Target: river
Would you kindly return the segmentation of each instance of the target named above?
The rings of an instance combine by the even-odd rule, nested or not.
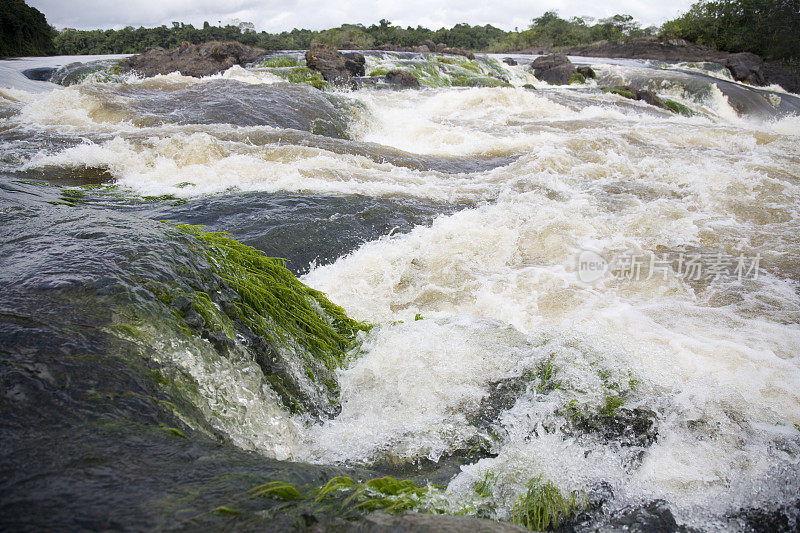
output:
[[[20,62],[0,61],[0,352],[2,356],[3,522],[8,527],[168,529],[227,524],[246,529],[284,523],[279,518],[200,512],[232,500],[239,489],[274,480],[313,485],[342,473],[374,472],[441,486],[429,489],[440,511],[508,522],[532,478],[589,503],[572,527],[587,532],[657,501],[681,525],[709,532],[797,527],[800,502],[800,98],[775,87],[753,89],[708,66],[574,57],[598,72],[587,84],[556,87],[535,80],[527,66],[533,57],[489,56],[447,62],[416,54],[376,52],[367,55],[367,73],[398,67],[417,69],[423,89],[321,90],[285,81],[272,70],[235,67],[212,78],[94,76],[67,87],[22,78]],[[249,334],[192,324],[197,293],[212,301],[211,315],[226,310],[226,280],[177,223],[201,225],[280,258],[305,285],[324,293],[352,319],[368,324],[339,369],[307,367],[290,338],[269,365],[260,360]],[[617,84],[648,88],[689,108],[689,117],[600,90]],[[500,87],[452,86],[463,75],[505,80]],[[299,405],[288,402],[269,372],[296,386]],[[161,296],[161,286],[188,296],[183,304]],[[29,61],[28,67],[66,64],[75,58]]]

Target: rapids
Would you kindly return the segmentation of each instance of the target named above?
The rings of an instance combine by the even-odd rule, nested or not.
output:
[[[20,435],[37,417],[58,420],[56,400],[35,400],[66,374],[54,356],[37,361],[36,353],[93,353],[92,365],[110,365],[100,355],[112,349],[176,377],[169,385],[179,422],[209,442],[259,454],[251,462],[286,460],[326,469],[361,468],[445,485],[438,496],[448,511],[507,521],[528,480],[541,475],[560,490],[598,501],[576,530],[604,527],[624,512],[661,500],[679,524],[705,531],[737,531],[764,526],[797,528],[800,506],[800,98],[776,88],[756,88],[737,83],[709,66],[573,57],[599,74],[586,85],[555,87],[537,81],[527,68],[532,56],[517,56],[512,68],[493,55],[447,61],[416,54],[369,52],[366,73],[402,67],[418,73],[423,89],[403,91],[364,87],[356,91],[324,90],[284,81],[272,68],[237,68],[200,80],[174,74],[147,79],[91,77],[67,87],[22,79],[14,61],[0,61],[0,213],[2,241],[0,300],[6,391],[0,412],[29,412],[4,426],[9,446],[3,470],[30,468],[19,456],[30,442]],[[241,333],[225,350],[198,334],[191,338],[145,287],[149,279],[209,294],[218,310],[224,308],[222,282],[172,227],[176,223],[200,224],[281,258],[303,283],[324,293],[353,319],[371,324],[336,375],[338,403],[317,413],[290,408],[273,389]],[[685,117],[600,90],[620,83],[650,89],[692,109]],[[27,505],[20,491],[37,489],[14,477],[3,489]],[[504,82],[498,87],[462,87],[465,76]],[[488,476],[495,480],[488,494],[477,499],[475,486]],[[640,257],[639,269],[620,276],[619,263]],[[585,276],[587,255],[603,266],[598,276]],[[695,277],[680,269],[690,257],[702,263]],[[313,384],[299,385],[314,401],[326,403]],[[180,503],[171,500],[160,512],[180,516]],[[51,385],[19,385],[18,373]],[[284,353],[288,374],[306,374]],[[37,524],[23,520],[6,511],[7,525]],[[48,431],[42,428],[34,446],[47,447]],[[102,489],[80,485],[86,500]],[[100,525],[99,511],[86,518],[89,527]],[[137,336],[113,325],[135,324]]]

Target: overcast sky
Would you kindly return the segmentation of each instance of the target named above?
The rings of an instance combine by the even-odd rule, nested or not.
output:
[[[59,28],[69,27],[84,29],[170,25],[173,20],[200,26],[205,20],[212,24],[240,21],[253,22],[259,31],[278,32],[294,28],[323,29],[350,23],[373,24],[384,18],[396,25],[407,26],[421,25],[433,29],[465,22],[472,24],[491,24],[506,30],[526,28],[532,18],[555,8],[563,18],[586,15],[601,18],[620,13],[634,15],[644,26],[657,25],[686,11],[692,0],[608,0],[599,3],[593,0],[395,0],[390,2],[379,0],[329,1],[315,0],[27,0],[28,4],[43,12],[49,23]]]

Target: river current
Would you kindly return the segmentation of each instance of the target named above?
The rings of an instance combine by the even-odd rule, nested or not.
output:
[[[346,366],[337,372],[340,408],[323,417],[291,412],[282,405],[251,358],[223,357],[208,340],[179,340],[158,321],[136,323],[148,338],[133,341],[149,364],[176,368],[193,386],[189,398],[197,414],[181,419],[206,436],[272,460],[373,469],[399,476],[464,456],[438,483],[451,509],[462,509],[487,474],[494,480],[490,518],[506,520],[529,479],[542,475],[564,493],[607,495],[590,528],[619,510],[661,499],[679,524],[710,531],[743,529],[742,512],[779,513],[796,526],[800,478],[800,99],[777,88],[749,88],[704,65],[668,65],[637,61],[573,58],[593,67],[599,77],[583,85],[553,87],[536,80],[527,68],[530,56],[514,56],[521,64],[508,67],[499,56],[480,56],[474,63],[483,76],[503,77],[509,87],[451,87],[454,72],[432,59],[408,54],[372,53],[366,69],[416,66],[429,77],[421,90],[320,90],[286,81],[266,69],[235,67],[220,75],[198,79],[173,74],[151,78],[88,79],[68,87],[22,79],[13,61],[2,62],[0,97],[0,304],[7,366],[54,374],[35,354],[47,351],[69,357],[96,343],[91,330],[105,331],[126,312],[108,307],[109,318],[89,319],[110,293],[134,294],[126,305],[148,310],[151,304],[139,289],[150,279],[174,279],[194,268],[173,223],[200,224],[281,258],[304,284],[323,292],[353,318],[373,325]],[[688,117],[600,90],[625,84],[648,88],[691,109]],[[58,347],[30,337],[34,322],[58,329]],[[36,396],[13,387],[7,384],[4,409]]]

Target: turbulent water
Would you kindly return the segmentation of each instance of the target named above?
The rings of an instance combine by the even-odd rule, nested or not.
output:
[[[147,364],[172,368],[191,386],[189,428],[270,459],[408,473],[481,449],[439,481],[453,510],[474,497],[474,484],[490,473],[495,477],[493,519],[506,519],[528,480],[541,474],[565,493],[606,494],[602,510],[583,528],[595,527],[619,510],[663,499],[679,524],[707,530],[742,530],[753,512],[796,526],[800,488],[800,181],[800,99],[776,88],[752,89],[702,66],[592,59],[598,78],[585,85],[553,87],[535,80],[521,55],[513,68],[490,56],[469,64],[472,74],[509,83],[501,87],[454,87],[460,67],[409,54],[369,54],[367,72],[399,66],[422,72],[423,90],[324,91],[285,82],[271,71],[238,68],[201,80],[173,74],[149,79],[88,80],[68,87],[19,85],[0,89],[0,215],[3,355],[38,376],[53,372],[35,356],[45,350],[71,357],[133,308],[147,339],[124,338]],[[211,279],[187,252],[185,239],[163,220],[207,225],[277,257],[356,319],[372,324],[348,365],[337,373],[341,408],[322,418],[288,411],[265,382],[261,368],[246,356],[224,356],[208,341],[182,339],[160,319],[147,323],[154,296],[141,289],[147,280]],[[620,83],[649,88],[692,109],[690,118],[599,90]],[[3,412],[37,395],[7,384]],[[59,331],[52,343],[27,331],[42,322]],[[109,293],[130,295],[107,304]],[[686,275],[689,260],[702,268]],[[7,86],[17,79],[4,70]]]

